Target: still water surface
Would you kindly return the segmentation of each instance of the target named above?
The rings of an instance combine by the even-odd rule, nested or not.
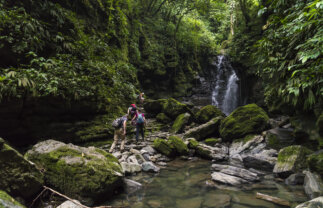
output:
[[[159,174],[152,174],[142,173],[136,176],[128,178],[136,181],[143,185],[141,189],[133,193],[125,193],[120,195],[112,201],[107,202],[108,205],[129,207],[134,208],[283,208],[283,206],[279,206],[269,202],[258,199],[255,196],[257,192],[279,197],[291,201],[297,204],[307,200],[307,198],[303,191],[302,186],[287,187],[283,183],[274,182],[273,179],[263,180],[259,183],[250,185],[240,188],[224,186],[210,187],[207,183],[211,178],[211,162],[203,160],[187,161],[177,159],[168,163],[167,168],[162,169]]]

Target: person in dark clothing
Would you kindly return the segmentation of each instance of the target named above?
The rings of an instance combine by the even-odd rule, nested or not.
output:
[[[144,127],[146,123],[145,117],[143,113],[142,113],[140,109],[138,109],[136,114],[132,120],[132,121],[136,120],[136,142],[140,141],[139,140],[139,133],[141,133],[143,141],[144,139]]]

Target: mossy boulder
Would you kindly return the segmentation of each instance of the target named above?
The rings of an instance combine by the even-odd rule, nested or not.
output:
[[[189,113],[185,113],[181,114],[177,117],[172,126],[171,131],[173,133],[182,133],[184,129],[185,126],[189,124],[191,116]]]
[[[212,146],[213,146],[218,143],[221,142],[221,139],[217,138],[209,138],[204,141],[205,143],[206,144]]]
[[[294,140],[295,140],[292,134],[293,131],[290,129],[279,128],[275,128],[267,131],[266,132],[266,143],[268,147],[276,150],[280,150],[280,149],[291,145],[294,144]]]
[[[208,106],[205,106],[198,111],[195,116],[198,123],[202,124],[207,122],[213,118],[216,117],[221,116],[225,117],[224,113],[222,113],[220,109],[219,110],[216,106],[210,105],[206,105]]]
[[[222,138],[226,141],[230,141],[234,139],[241,138],[248,134],[255,133],[260,133],[267,128],[269,118],[266,112],[255,104],[250,104],[238,108],[222,121],[220,128],[220,133]]]
[[[169,144],[170,142],[175,149],[177,154],[178,155],[187,155],[189,151],[187,146],[182,140],[182,139],[176,136],[170,136],[169,139]]]
[[[159,113],[156,117],[156,120],[161,123],[166,124],[170,124],[172,122],[172,118],[171,120],[167,115],[163,113]]]
[[[323,150],[322,150],[308,156],[307,161],[309,167],[311,171],[316,172],[322,175],[323,177]]]
[[[24,158],[21,154],[14,149],[8,145],[1,139],[3,145],[0,145],[0,187],[5,191],[11,195],[16,197],[17,196],[21,197],[26,200],[32,199],[42,189],[43,181],[43,176],[40,171],[36,167],[36,166],[29,161]]]
[[[194,128],[190,129],[189,130],[185,132],[184,137],[187,138],[194,138],[198,141],[202,140],[208,137],[209,136],[219,136],[219,128],[221,121],[224,118],[222,117],[218,117],[216,118],[215,118],[206,123]]]
[[[312,153],[312,151],[302,146],[298,145],[294,145],[281,149],[279,152],[276,164],[273,171],[276,174],[280,177],[285,178],[292,174],[302,170],[302,169],[306,168],[306,156]]]
[[[175,146],[174,148],[173,144],[169,143],[167,140],[158,138],[154,140],[153,145],[153,146],[156,150],[164,155],[169,156],[167,157],[172,157],[176,155]]]
[[[164,104],[167,102],[167,99],[162,99],[154,100],[147,99],[144,103],[144,107],[145,111],[153,115],[157,115],[158,113],[162,112]]]
[[[26,207],[22,205],[9,195],[5,192],[1,190],[0,191],[0,208],[24,208]]]
[[[190,111],[188,107],[184,104],[172,98],[169,98],[163,105],[162,112],[166,114],[168,116],[173,119],[176,119],[177,116],[183,113],[189,112]]]
[[[189,144],[188,142],[188,148],[192,149],[196,149],[199,144],[200,143],[193,138],[189,138],[188,140]]]
[[[47,140],[37,144],[25,154],[25,157],[34,162],[38,166],[45,170],[45,183],[50,186],[63,193],[86,204],[90,205],[112,195],[114,191],[122,185],[122,169],[116,158],[103,150],[93,147],[81,147],[71,144],[67,144],[53,140]]]

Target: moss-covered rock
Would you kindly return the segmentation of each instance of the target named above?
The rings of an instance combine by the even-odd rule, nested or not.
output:
[[[189,151],[187,146],[182,140],[182,139],[176,136],[170,136],[169,139],[169,141],[176,150],[177,154],[180,155],[187,155]]]
[[[1,147],[0,145],[0,185],[1,189],[14,196],[18,196],[28,200],[32,199],[42,188],[43,182],[43,176],[37,168],[32,163],[27,160],[18,152],[7,144],[3,142]]]
[[[205,143],[206,144],[212,146],[222,141],[220,140],[222,139],[216,138],[209,138],[204,141]]]
[[[53,140],[46,140],[35,145],[32,149],[27,152],[25,156],[37,165],[45,170],[45,183],[59,191],[86,204],[90,204],[102,200],[102,197],[108,197],[113,195],[114,190],[122,185],[122,172],[121,167],[116,158],[103,150],[93,147],[86,148],[84,147],[79,147],[72,144],[67,144]]]
[[[26,207],[22,205],[9,195],[5,192],[1,190],[0,191],[0,208],[24,208]]]
[[[163,139],[158,138],[156,139],[155,139],[153,143],[153,147],[159,152],[169,157],[172,157],[176,155],[175,147],[170,143]]]
[[[219,109],[215,106],[211,105],[207,105],[200,109],[196,114],[196,119],[198,123],[202,124],[207,122],[213,118],[216,117],[221,116],[225,117],[224,113],[222,113],[220,109]]]
[[[168,116],[173,119],[174,119],[179,115],[183,113],[189,112],[190,111],[188,107],[184,104],[172,98],[169,98],[163,105],[162,112],[163,112]]]
[[[188,145],[188,148],[192,149],[196,149],[199,144],[200,143],[193,138],[191,138],[187,140],[189,141]]]
[[[268,130],[266,133],[266,143],[268,147],[276,150],[280,150],[280,149],[291,145],[294,144],[294,140],[295,140],[292,134],[292,130],[288,129],[279,128],[275,128],[275,129]]]
[[[209,136],[219,136],[219,130],[218,130],[222,119],[224,118],[222,117],[217,117],[206,123],[194,128],[190,129],[186,132],[185,131],[184,137],[189,138],[194,138],[199,141],[204,139]]]
[[[309,167],[311,171],[316,172],[322,175],[323,177],[323,152],[321,149],[321,151],[314,153],[308,156],[310,157],[307,158],[307,162]]]
[[[230,141],[234,139],[243,137],[248,134],[255,133],[259,133],[263,131],[267,127],[269,118],[266,112],[255,104],[250,104],[238,108],[222,121],[220,128],[220,133],[222,138],[227,141]]]
[[[274,173],[283,178],[287,177],[291,174],[301,170],[305,168],[306,166],[306,156],[312,152],[312,151],[306,148],[299,145],[294,145],[281,149],[278,155],[277,161],[273,171]]]
[[[204,148],[201,146],[199,144],[196,148],[196,154],[202,158],[207,159],[212,159],[212,155],[211,157],[212,151],[210,149]]]
[[[176,119],[173,124],[171,130],[172,133],[182,133],[185,126],[189,124],[191,116],[189,113],[183,113],[185,114],[180,114]]]
[[[164,104],[168,101],[166,99],[162,99],[154,100],[146,99],[144,103],[144,107],[145,111],[153,115],[157,115],[157,114],[162,112]]]
[[[156,120],[161,123],[166,124],[170,124],[172,122],[172,118],[171,120],[167,115],[163,113],[159,113],[156,117]]]

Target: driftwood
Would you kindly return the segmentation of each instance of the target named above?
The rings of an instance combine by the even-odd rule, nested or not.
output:
[[[276,197],[271,196],[257,192],[256,194],[256,198],[261,199],[272,202],[277,204],[286,206],[290,206],[290,202],[286,200]]]
[[[42,191],[33,201],[30,207],[34,206],[33,205],[42,194],[47,190],[51,191],[51,192],[60,196],[66,199],[79,206],[83,208],[125,208],[122,206],[104,206],[94,207],[90,207],[86,206],[75,200],[70,198],[67,196],[46,186],[43,186],[44,189]]]

